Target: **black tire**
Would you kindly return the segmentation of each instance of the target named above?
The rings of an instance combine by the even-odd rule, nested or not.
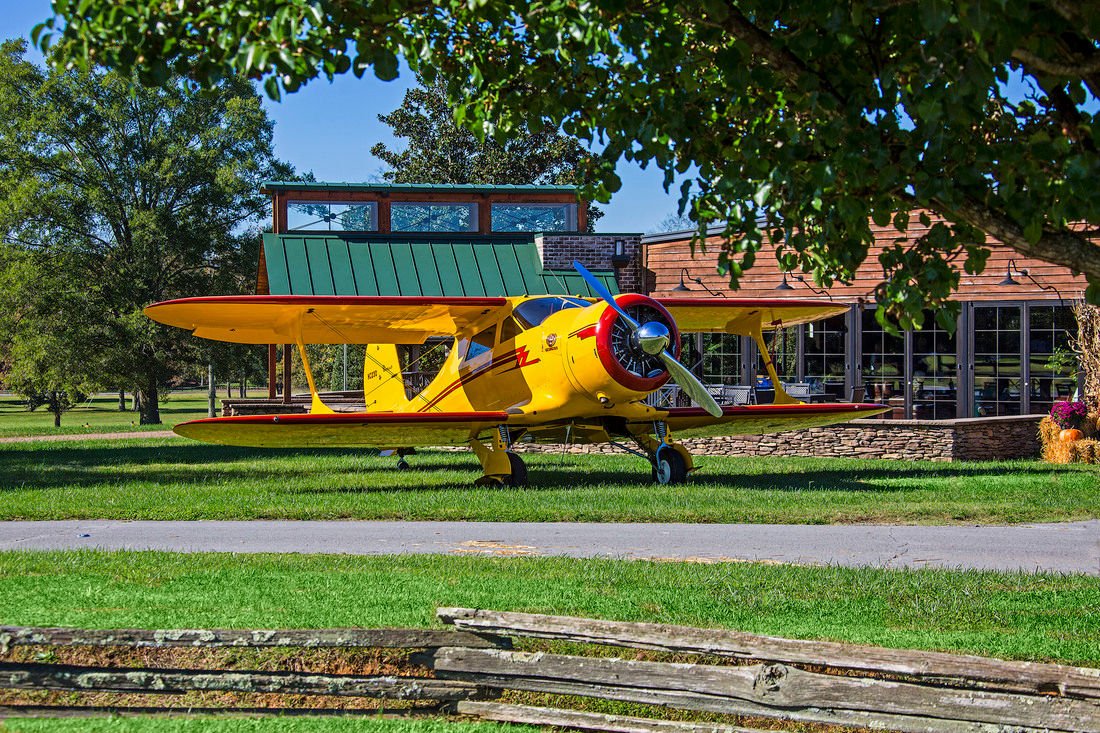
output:
[[[668,445],[658,448],[656,464],[653,471],[654,480],[660,485],[677,484],[685,483],[687,476],[687,469],[686,462],[680,453]]]
[[[397,464],[397,470],[402,471],[410,469],[410,466],[404,458],[400,458]]]
[[[524,487],[528,486],[528,475],[526,467],[521,458],[515,452],[509,451],[507,453],[509,460],[511,472],[510,476],[505,480],[505,484],[511,487]]]

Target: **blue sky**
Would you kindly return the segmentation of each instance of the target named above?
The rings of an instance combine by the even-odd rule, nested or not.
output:
[[[276,155],[304,172],[311,170],[321,181],[366,181],[383,169],[382,162],[370,155],[369,150],[377,141],[394,147],[396,142],[389,133],[389,128],[377,120],[377,114],[389,112],[400,105],[404,92],[415,80],[405,71],[394,82],[382,82],[371,75],[358,79],[348,73],[330,84],[324,79],[312,82],[280,102],[265,101],[268,113],[275,122]],[[635,165],[620,163],[618,171],[623,185],[608,205],[601,205],[606,214],[597,224],[597,230],[607,232],[652,232],[658,223],[677,208],[678,194],[665,194],[662,185],[663,174],[652,167],[645,171]],[[0,0],[0,39],[27,37],[33,26],[52,15],[49,0]]]

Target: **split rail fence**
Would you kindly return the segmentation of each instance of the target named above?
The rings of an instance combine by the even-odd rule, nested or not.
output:
[[[982,657],[785,639],[733,631],[458,608],[440,608],[437,615],[454,630],[364,630],[354,629],[263,631],[193,630],[85,630],[0,626],[0,652],[17,645],[51,646],[381,648],[420,649],[409,659],[431,673],[414,676],[368,676],[256,671],[107,668],[0,662],[0,688],[169,694],[193,691],[228,691],[365,697],[431,704],[417,709],[502,721],[625,733],[744,733],[748,728],[704,722],[683,722],[503,703],[498,699],[505,690],[573,696],[735,716],[918,733],[998,733],[1034,731],[1100,731],[1100,669],[990,659]],[[692,663],[630,659],[514,650],[514,637],[593,645],[639,649],[693,659]],[[2,714],[88,714],[102,711],[77,708],[38,710],[8,706]],[[289,709],[264,709],[290,715]]]

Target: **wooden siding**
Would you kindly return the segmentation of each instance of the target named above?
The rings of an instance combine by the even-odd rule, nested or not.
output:
[[[774,249],[766,247],[758,253],[753,267],[746,272],[737,291],[730,290],[728,280],[717,273],[717,257],[722,241],[720,237],[708,237],[706,252],[697,251],[691,256],[690,233],[679,240],[663,242],[643,242],[643,257],[653,295],[670,296],[670,291],[680,284],[681,268],[686,268],[685,284],[692,291],[674,293],[678,297],[713,297],[690,278],[700,278],[709,289],[735,297],[777,297],[806,298],[819,297],[805,284],[793,278],[799,273],[789,273],[787,282],[793,290],[774,290],[782,281]],[[1080,299],[1087,284],[1084,277],[1072,274],[1068,268],[1023,256],[997,241],[990,238],[987,245],[991,251],[984,273],[976,276],[963,272],[956,298],[967,301],[1030,300],[1059,300],[1059,294],[1066,300]],[[896,229],[872,226],[876,241],[852,283],[828,288],[829,295],[842,302],[873,301],[875,287],[883,277],[878,255],[901,235]],[[914,241],[929,230],[914,219],[904,241]],[[1010,259],[1014,261],[1013,277],[1019,285],[999,285],[1008,272]],[[1038,283],[1056,288],[1058,292],[1044,289],[1022,274],[1025,269]],[[809,275],[805,275],[807,284],[817,289]],[[961,260],[957,269],[962,272]]]

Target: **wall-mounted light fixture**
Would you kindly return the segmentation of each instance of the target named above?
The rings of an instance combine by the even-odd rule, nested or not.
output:
[[[725,293],[713,290],[704,283],[701,278],[688,276],[688,279],[700,286],[709,294],[716,297],[727,297]],[[684,281],[687,272],[686,268],[681,268],[680,279],[679,285],[673,288],[671,292],[683,293],[688,292],[692,292],[692,289],[687,286]]]
[[[614,240],[613,250],[611,260],[613,267],[617,269],[624,267],[630,263],[631,257],[626,253],[624,240]]]
[[[1034,277],[1030,275],[1028,270],[1016,267],[1014,259],[1010,259],[1007,268],[1005,278],[997,284],[1001,286],[1016,285],[1020,285],[1020,283],[1012,277],[1013,271],[1025,277],[1041,289],[1053,291],[1059,297],[1060,305],[1064,305],[1064,300],[1059,290],[1055,287],[1051,285],[1045,285],[1037,281]]]
[[[793,290],[794,288],[788,284],[787,279],[787,274],[784,270],[782,282],[773,289],[776,290]]]
[[[824,295],[831,300],[833,299],[832,293],[824,289],[817,289],[806,281],[805,276],[801,275],[795,275],[794,278],[802,283],[815,294],[820,295]]]

